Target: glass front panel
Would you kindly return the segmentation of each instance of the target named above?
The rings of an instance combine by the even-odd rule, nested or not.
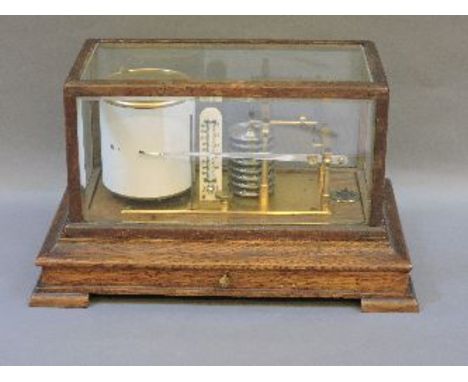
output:
[[[161,43],[133,44],[117,43],[100,43],[88,63],[82,76],[84,80],[148,79],[162,81],[173,81],[177,80],[192,81],[347,81],[372,82],[372,80],[363,48],[359,45],[307,44],[222,44],[207,43],[199,44],[177,43],[165,44]]]
[[[247,224],[298,224],[365,224],[368,216],[371,181],[374,123],[374,102],[370,100],[269,99],[168,97],[85,97],[77,99],[79,157],[84,219],[91,222],[101,221],[114,222],[135,221],[156,224]]]

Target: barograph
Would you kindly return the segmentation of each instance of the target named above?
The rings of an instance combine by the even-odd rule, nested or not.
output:
[[[363,311],[418,311],[410,277],[411,264],[406,247],[390,182],[384,177],[389,93],[383,68],[374,44],[367,41],[227,40],[145,40],[95,39],[86,41],[64,85],[68,186],[36,263],[43,270],[31,299],[31,306],[87,307],[91,295],[209,296],[247,298],[327,298],[360,300]]]

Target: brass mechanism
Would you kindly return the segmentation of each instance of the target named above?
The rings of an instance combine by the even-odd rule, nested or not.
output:
[[[319,170],[319,178],[318,180],[319,184],[320,196],[320,200],[321,210],[325,212],[330,212],[330,205],[329,207],[330,196],[329,181],[330,175],[331,153],[328,152],[323,154],[323,158]]]
[[[341,166],[346,164],[348,160],[346,156],[333,154],[330,148],[330,138],[335,134],[326,126],[319,127],[320,122],[309,120],[302,116],[295,120],[254,120],[250,114],[250,121],[238,124],[230,137],[232,151],[224,153],[205,153],[200,152],[180,153],[140,152],[140,154],[156,157],[174,156],[215,157],[225,158],[229,160],[229,168],[231,192],[222,191],[215,193],[216,200],[208,206],[201,200],[193,204],[196,208],[188,209],[168,209],[122,210],[122,214],[204,214],[223,213],[235,215],[307,216],[328,215],[332,213],[330,206],[330,167],[335,166]],[[310,166],[317,167],[317,187],[319,194],[319,208],[311,210],[270,210],[270,203],[271,195],[274,191],[274,174],[273,163],[276,160],[306,161]],[[301,154],[276,154],[272,152],[273,143],[272,126],[295,126],[309,129],[315,137],[312,149],[321,153]],[[258,198],[258,210],[246,210],[232,209],[231,204],[233,196],[240,198]]]
[[[170,69],[151,67],[141,67],[139,68],[134,68],[124,69],[122,68],[118,71],[110,74],[107,79],[112,80],[152,80],[165,82],[166,81],[185,81],[191,78],[188,75],[182,72]],[[119,97],[104,100],[111,105],[125,108],[140,109],[155,109],[168,107],[180,104],[186,101],[183,99],[175,99],[161,100],[132,98],[132,99]]]
[[[271,126],[293,126],[305,128],[310,128],[312,133],[318,136],[318,141],[315,142],[315,147],[320,148],[323,153],[320,155],[311,155],[307,157],[307,162],[312,166],[319,166],[317,182],[320,195],[320,208],[313,213],[320,214],[330,214],[330,166],[337,161],[341,165],[346,159],[341,156],[334,156],[329,148],[329,138],[334,134],[329,128],[325,127],[318,129],[319,122],[309,120],[303,116],[296,120],[272,120],[268,121],[269,113],[267,109],[263,108],[262,113],[268,117],[263,122],[252,120],[245,126],[246,131],[243,135],[237,132],[234,138],[236,145],[243,136],[245,141],[250,134],[251,138],[260,135],[262,153],[268,154],[272,146]],[[259,200],[259,211],[268,215],[270,194],[273,192],[274,181],[270,161],[265,158],[261,162],[261,169],[258,186],[258,194],[255,192],[239,191],[240,185],[235,178],[232,182],[234,189],[234,194],[240,196],[258,196]],[[240,166],[236,166],[234,173],[240,170]],[[255,128],[260,129],[260,134],[255,133]],[[234,161],[233,165],[237,165],[239,162]],[[241,123],[238,127],[243,127]],[[259,161],[252,161],[255,163]]]
[[[263,160],[261,170],[261,181],[259,193],[260,201],[260,211],[266,212],[269,208],[269,197],[270,189],[269,191],[270,178],[270,174],[269,163],[267,160]],[[264,124],[262,131],[262,135],[263,151],[265,152],[268,148],[267,146],[270,133],[270,129],[268,124]]]

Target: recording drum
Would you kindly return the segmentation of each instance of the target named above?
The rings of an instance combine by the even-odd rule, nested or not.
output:
[[[102,177],[104,186],[112,192],[123,197],[139,199],[162,199],[178,195],[189,189],[192,183],[190,158],[171,154],[190,152],[190,127],[195,109],[195,100],[188,98],[177,98],[139,97],[138,99],[126,98],[107,98],[99,100],[100,114]],[[112,79],[134,77],[142,73],[153,78],[182,79],[186,75],[169,69],[133,69],[133,74],[128,71],[112,76]]]

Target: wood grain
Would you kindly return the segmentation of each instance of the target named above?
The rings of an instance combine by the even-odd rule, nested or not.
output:
[[[233,269],[282,269],[344,271],[371,271],[388,270],[406,272],[410,269],[408,263],[385,242],[360,242],[297,240],[292,242],[272,240],[193,241],[183,240],[147,240],[143,239],[131,240],[61,239],[50,252],[38,258],[37,265],[49,267],[58,266],[66,266],[71,263],[82,266],[109,266],[124,265],[128,267],[152,267],[206,269],[229,267]]]
[[[31,296],[29,306],[34,307],[46,307],[69,308],[84,308],[88,307],[89,303],[89,294],[85,293],[73,292],[74,293],[66,292],[46,292],[38,290],[35,290]]]
[[[405,245],[390,183],[386,182],[384,220],[387,234],[379,238],[347,241],[319,240],[313,238],[273,240],[265,237],[255,240],[220,240],[168,239],[89,237],[84,236],[71,238],[61,234],[65,221],[62,212],[57,215],[47,242],[53,241],[52,245],[45,245],[37,260],[37,264],[42,267],[40,289],[33,296],[42,305],[61,306],[54,298],[62,293],[95,294],[139,294],[181,296],[218,296],[237,297],[342,298],[363,299],[362,307],[363,311],[411,311],[417,302],[413,295],[409,295],[411,266]],[[66,196],[60,209],[66,211]],[[38,297],[39,291],[50,295]]]
[[[387,313],[391,312],[400,313],[415,313],[419,312],[419,304],[414,293],[414,291],[411,281],[406,296],[402,297],[385,297],[381,296],[377,297],[363,297],[361,300],[361,311],[368,313]]]

